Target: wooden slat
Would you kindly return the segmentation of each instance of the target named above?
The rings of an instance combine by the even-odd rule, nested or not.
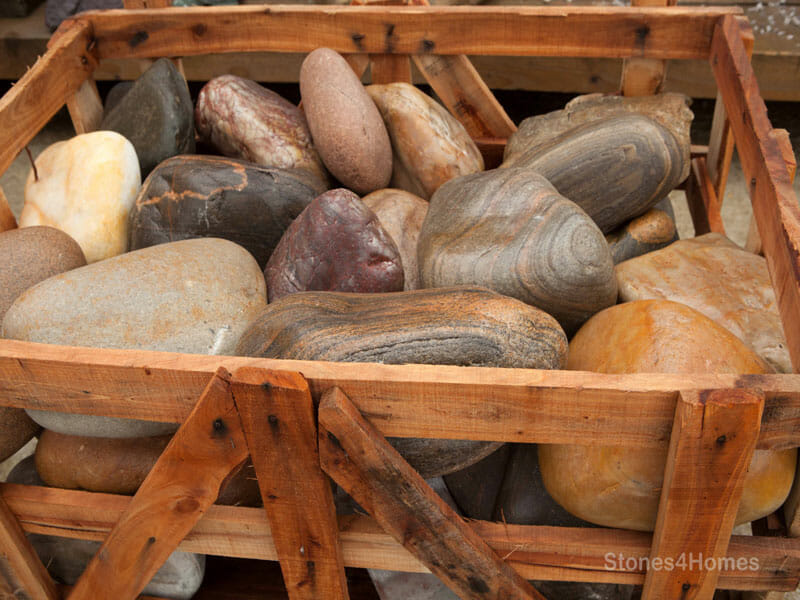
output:
[[[9,230],[17,227],[17,223],[4,192],[1,186],[0,189],[0,232]]]
[[[340,52],[466,54],[477,49],[485,55],[510,55],[670,58],[708,58],[713,28],[721,16],[742,13],[737,8],[517,7],[375,7],[274,5],[269,7],[251,6],[169,8],[153,12],[133,10],[114,10],[89,13],[79,18],[92,22],[99,56],[105,58],[173,56],[252,51],[308,52],[320,46],[326,46]]]
[[[711,62],[728,114],[737,116],[731,123],[744,173],[750,184],[750,194],[772,281],[777,297],[789,351],[795,371],[800,367],[800,298],[800,211],[779,146],[771,135],[772,128],[741,38],[741,31],[736,18],[729,16],[723,19],[714,34]]]
[[[722,568],[718,561],[726,555],[747,472],[756,445],[763,407],[763,395],[751,391],[727,390],[704,393],[682,392],[677,405],[650,557],[652,565],[646,576],[642,600],[677,598],[697,600],[712,600]],[[681,556],[689,559],[688,568],[656,568],[656,560],[680,560]],[[700,561],[693,565],[692,558]]]
[[[67,106],[76,134],[81,134],[99,130],[103,117],[103,105],[94,80],[90,78],[82,83],[77,92],[70,97],[67,101]]]
[[[407,55],[379,54],[370,54],[371,83],[376,84],[385,84],[397,82],[401,82],[412,83],[410,59]]]
[[[589,529],[521,526],[475,521],[470,521],[470,526],[527,579],[573,580],[637,584],[643,584],[645,562],[649,555],[652,536],[646,533],[598,528]],[[103,541],[130,501],[130,497],[8,484],[0,484],[0,492],[27,532]],[[277,560],[270,529],[261,509],[213,505],[178,546],[182,551],[267,560]],[[733,536],[727,552],[732,567],[721,574],[720,587],[731,589],[795,589],[800,581],[800,540],[743,536]],[[339,518],[339,535],[345,562],[348,566],[382,569],[398,569],[410,572],[429,572],[423,565],[368,517],[353,515]],[[609,551],[633,560],[607,561]],[[757,569],[752,570],[748,561],[753,558],[757,559]]]
[[[92,52],[87,49],[91,42],[91,25],[84,20],[74,20],[66,23],[59,31],[48,51],[0,100],[0,130],[4,137],[4,143],[0,148],[0,174],[5,171],[17,155],[57,112],[91,74],[97,62]]]
[[[165,8],[172,6],[172,0],[124,0],[124,8],[129,9]]]
[[[533,587],[499,557],[424,480],[380,434],[362,416],[341,390],[335,387],[324,394],[319,407],[319,434],[320,462],[323,469],[397,541],[401,543],[462,599],[546,600]]]
[[[621,91],[624,96],[643,96],[656,94],[662,90],[667,70],[667,63],[662,60],[634,58],[624,60],[621,81]],[[632,0],[632,6],[673,6],[677,4],[677,0]]]
[[[257,476],[287,590],[292,600],[344,600],[348,598],[347,585],[338,537],[338,529],[330,482],[320,469],[314,406],[307,383],[299,373],[285,372],[279,373],[249,368],[236,370],[231,386]]]
[[[0,405],[180,423],[186,418],[209,379],[220,366],[232,371],[245,366],[303,373],[316,399],[328,388],[338,386],[357,404],[358,408],[385,436],[462,439],[554,443],[610,443],[642,447],[667,447],[672,423],[677,389],[762,389],[768,399],[758,448],[775,449],[800,446],[800,376],[774,375],[702,375],[642,374],[612,375],[582,372],[416,365],[357,364],[209,356],[139,351],[64,347],[5,340],[0,342]]]
[[[223,483],[231,472],[248,457],[247,447],[228,381],[229,375],[220,369],[210,380],[194,409],[172,439],[100,548],[89,564],[70,595],[70,600],[121,600],[136,597],[215,500]]]
[[[716,195],[711,179],[706,168],[706,160],[703,156],[691,160],[691,169],[686,188],[686,196],[694,227],[696,236],[702,235],[709,232],[714,232],[726,235],[721,214],[721,203]]]
[[[19,522],[2,497],[0,497],[0,563],[6,562],[21,589],[20,591],[32,600],[55,600],[60,598],[55,585],[27,538]],[[8,598],[15,598],[20,597],[15,593]],[[0,571],[0,580],[3,580],[3,575]]]

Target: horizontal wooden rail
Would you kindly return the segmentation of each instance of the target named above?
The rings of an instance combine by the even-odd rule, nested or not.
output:
[[[582,372],[416,365],[357,364],[193,355],[157,352],[64,347],[5,340],[0,341],[0,405],[178,423],[183,422],[194,406],[209,379],[220,366],[232,371],[247,366],[303,373],[316,400],[327,388],[340,387],[374,426],[387,436],[553,443],[608,444],[641,447],[667,447],[672,424],[677,391],[742,388],[763,390],[766,401],[758,448],[775,449],[800,446],[800,375],[685,375],[651,374],[611,375]]]
[[[609,58],[708,59],[714,26],[723,15],[741,14],[741,9],[712,7],[707,8],[545,7],[467,7],[315,6],[276,5],[262,6],[176,8],[156,10],[114,10],[86,14],[80,17],[93,25],[100,58],[126,58],[242,52],[308,52],[320,46],[326,46],[343,53],[456,54],[518,55]]]
[[[646,559],[649,555],[652,537],[649,533],[599,528],[567,528],[511,525],[470,520],[470,525],[494,549],[528,579],[589,581],[613,583],[640,584],[644,581]],[[78,539],[104,540],[130,501],[131,497],[0,483],[0,493],[20,522],[25,531]],[[794,590],[800,580],[800,540],[796,539],[732,536],[725,561],[731,568],[723,570],[718,583],[721,588],[748,590]],[[180,545],[179,550],[215,555],[270,560],[277,559],[270,529],[261,509],[213,505]],[[342,516],[338,522],[345,564],[354,567],[423,572],[428,570],[370,518],[362,516]]]

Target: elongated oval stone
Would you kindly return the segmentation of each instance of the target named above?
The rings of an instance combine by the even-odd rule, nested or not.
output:
[[[388,186],[392,171],[392,151],[389,136],[380,114],[361,82],[341,55],[329,48],[318,48],[309,54],[303,62],[300,73],[299,81],[304,110],[315,146],[328,170],[346,187],[359,194],[365,194]]]
[[[677,140],[667,129],[643,115],[632,114],[611,117],[586,123],[569,130],[545,143],[533,146],[505,161],[501,168],[513,167],[531,169],[547,178],[560,193],[583,208],[605,234],[622,223],[642,214],[661,200],[682,181],[686,159]]]
[[[392,142],[393,160],[392,187],[400,188],[427,199],[444,183],[458,176],[482,171],[484,167],[483,157],[462,124],[440,104],[411,84],[400,82],[383,85],[372,85],[365,88],[380,111]]]
[[[434,364],[555,369],[565,363],[566,337],[554,319],[543,312],[518,301],[481,288],[432,289],[388,294],[353,294],[313,292],[291,295],[268,306],[242,337],[236,351],[240,355],[290,359],[359,362]],[[497,448],[499,444],[483,442],[405,439],[392,441],[396,448],[427,478],[454,471],[473,463]]]
[[[227,240],[208,238],[175,242],[135,251],[49,278],[23,293],[6,313],[2,328],[3,337],[33,342],[102,348],[141,349],[206,354],[231,354],[240,336],[266,305],[265,282],[257,263],[246,250]],[[176,425],[101,417],[31,411],[33,418],[46,428],[70,435],[87,435],[101,437],[136,437],[162,434],[174,430]]]
[[[326,190],[324,182],[306,170],[270,168],[231,158],[186,155],[169,159],[158,166],[145,181],[130,215],[130,246],[131,250],[184,239],[203,237],[217,237],[233,241],[248,250],[263,268],[289,225],[313,199]]]
[[[725,373],[742,374],[771,372],[769,366],[733,334],[686,305],[663,300],[647,300],[621,304],[603,311],[588,321],[571,340],[568,369],[609,373]],[[663,481],[667,449],[653,450],[618,447],[541,444],[539,448],[539,461],[543,479],[549,494],[573,515],[602,526],[648,531],[654,528]],[[770,514],[783,504],[791,488],[796,468],[797,449],[779,451],[755,450],[744,481],[744,490],[736,519],[737,524],[751,521]]]
[[[161,57],[152,64],[116,102],[107,112],[101,124],[101,129],[115,131],[127,138],[136,150],[143,176],[148,174],[157,164],[172,156],[193,153],[195,149],[193,106],[186,81],[171,60]]]
[[[195,111],[195,120],[199,136],[226,156],[238,158],[267,167],[305,169],[327,184],[328,174],[317,151],[314,147],[306,119],[302,111],[276,93],[250,80],[233,75],[224,75],[210,80],[199,93]]]
[[[421,287],[443,287],[455,285],[481,285],[540,308],[555,317],[568,334],[596,312],[615,303],[617,294],[612,261],[607,243],[594,222],[577,206],[559,194],[545,178],[527,169],[500,169],[458,178],[443,185],[433,196],[419,237],[418,254]]]
[[[25,190],[25,201],[19,221],[20,227],[43,225],[56,227],[69,235],[79,244],[89,264],[127,251],[128,233],[128,215],[138,193],[141,183],[138,158],[132,144],[118,133],[107,131],[94,131],[49,146],[36,158],[38,180],[32,169],[27,180]]]
[[[370,209],[354,194],[348,190],[340,188],[324,193],[314,200],[287,229],[267,264],[265,273],[270,303],[292,293],[304,291],[334,291],[366,293],[400,291],[404,286],[403,267],[397,246]]]
[[[362,200],[365,205],[374,212],[380,223],[395,243],[400,255],[404,273],[404,291],[413,290],[419,288],[419,275],[417,259],[417,248],[420,231],[428,209],[428,203],[421,198],[405,191],[394,189],[385,189],[376,191],[366,196]]]

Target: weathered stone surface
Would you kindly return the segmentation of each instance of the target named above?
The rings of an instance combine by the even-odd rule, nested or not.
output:
[[[765,259],[742,249],[722,235],[710,233],[700,237],[679,241],[664,249],[621,263],[616,268],[620,300],[667,299],[691,306],[734,334],[769,363],[777,372],[793,372],[774,293]]]
[[[630,259],[665,247],[678,239],[678,234],[671,205],[669,198],[665,198],[654,207],[641,216],[634,219],[612,232],[606,235],[614,264],[618,264]]]
[[[660,124],[674,135],[680,146],[684,169],[679,180],[685,179],[689,173],[689,162],[691,145],[690,130],[694,115],[690,109],[691,99],[680,93],[664,93],[651,96],[627,97],[595,93],[576,97],[566,104],[564,109],[528,118],[521,122],[517,131],[511,135],[505,148],[504,160],[509,161],[529,148],[543,144],[578,125],[608,117],[634,113],[644,115]]]
[[[405,83],[392,83],[385,85],[372,85],[365,88],[380,111],[392,142],[393,158],[393,169],[391,186],[405,190],[427,199],[444,183],[458,176],[482,171],[484,167],[483,157],[462,124],[440,104],[411,84]]]
[[[232,75],[224,75],[208,81],[199,94],[195,111],[195,120],[198,132],[203,140],[213,145],[218,151],[226,156],[243,159],[267,167],[306,169],[327,184],[328,174],[317,151],[314,147],[306,119],[302,111],[279,95],[253,81]]]
[[[584,325],[571,341],[568,364],[568,369],[609,373],[764,373],[772,371],[768,365],[734,335],[700,313],[685,305],[663,300],[646,300],[617,305],[598,314]],[[663,479],[667,450],[638,449],[635,453],[624,447],[616,447],[539,444],[539,461],[543,480],[552,497],[574,515],[598,525],[648,531],[654,528]],[[756,450],[745,478],[744,491],[736,519],[736,523],[744,523],[770,514],[783,504],[794,480],[797,452],[795,448],[783,451]]]
[[[195,149],[193,107],[186,81],[170,59],[160,58],[136,80],[134,84],[105,115],[100,128],[117,132],[126,137],[133,145],[139,160],[142,174],[146,175],[158,164],[167,158],[181,154],[193,153]]]
[[[558,369],[565,359],[566,337],[554,319],[537,309],[482,288],[452,288],[383,294],[302,293],[292,295],[268,306],[242,337],[236,351],[238,355],[291,359],[360,362],[435,364]],[[499,446],[494,443],[460,441],[403,439],[392,442],[409,462],[427,478],[458,470],[478,460]]]
[[[91,263],[123,253],[127,250],[128,230],[128,215],[141,185],[139,165],[135,150],[129,141],[117,133],[109,131],[95,131],[53,144],[44,150],[35,161],[38,173],[38,181],[32,168],[25,187],[25,201],[19,221],[20,227],[40,225],[52,226],[67,233],[80,245],[87,261]]]
[[[346,187],[359,194],[365,194],[388,186],[392,172],[392,149],[388,133],[378,110],[358,78],[344,59],[336,52],[327,48],[318,48],[308,55],[302,65],[299,80],[303,106],[314,144],[328,170]]]
[[[617,294],[612,261],[607,243],[594,222],[577,206],[559,194],[547,180],[528,169],[500,169],[454,179],[442,186],[433,196],[419,237],[418,252],[421,288],[458,285],[482,285],[535,306],[554,316],[569,334],[594,313],[615,303]]]
[[[326,190],[324,182],[306,170],[269,168],[235,159],[211,156],[185,155],[169,159],[160,164],[145,181],[130,215],[130,250],[168,242],[200,237],[217,237],[233,241],[248,250],[263,268],[289,225],[313,199]]]
[[[583,208],[606,234],[619,225],[645,212],[668,195],[681,181],[687,165],[679,143],[669,130],[643,115],[627,114],[588,122],[577,126],[545,142],[531,146],[504,162],[502,168],[514,167],[530,169],[543,175],[563,195]]]
[[[52,277],[23,293],[5,314],[2,337],[43,343],[111,348],[142,349],[207,354],[231,354],[242,332],[266,305],[264,278],[256,262],[246,250],[226,240],[209,238],[174,242],[136,251]],[[89,435],[99,437],[144,437],[174,431],[175,425],[72,414],[31,411],[33,418],[46,428],[70,435]]]
[[[381,225],[376,216],[357,196],[348,190],[340,188],[326,192],[315,199],[288,227],[269,260],[264,273],[271,302],[293,293],[304,291],[335,291],[368,293],[400,291],[404,286],[403,267],[398,249],[391,237]]]
[[[420,231],[428,209],[428,203],[421,198],[405,191],[394,189],[386,189],[376,191],[361,199],[365,205],[374,212],[380,223],[395,243],[400,255],[404,273],[404,290],[419,289],[419,276],[417,258],[417,246]]]

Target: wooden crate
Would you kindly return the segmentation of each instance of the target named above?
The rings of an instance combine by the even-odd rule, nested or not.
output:
[[[730,536],[752,450],[800,447],[800,375],[611,375],[577,372],[406,365],[346,364],[63,347],[0,340],[0,405],[182,423],[176,434],[135,497],[8,484],[0,484],[0,551],[31,598],[56,598],[58,593],[24,537],[23,531],[105,541],[69,598],[133,598],[173,549],[219,555],[279,560],[291,598],[347,598],[343,565],[436,573],[464,598],[539,598],[523,578],[644,584],[644,598],[711,598],[716,587],[744,590],[791,590],[800,582],[800,540],[787,537]],[[709,60],[719,91],[710,146],[695,148],[687,188],[697,231],[720,230],[719,206],[735,141],[746,176],[795,371],[800,363],[800,216],[782,149],[786,140],[772,130],[748,59],[753,40],[738,8],[705,8],[274,6],[114,11],[87,14],[62,24],[45,55],[0,102],[0,173],[65,103],[79,132],[97,128],[101,107],[91,75],[101,60],[259,51],[306,52],[325,45],[345,54],[356,71],[370,66],[373,81],[409,79],[409,56],[483,149],[488,161],[494,161],[514,127],[463,54],[621,58],[641,73],[659,73],[661,60]],[[386,442],[383,436],[616,445],[638,448],[669,448],[656,532],[522,526],[464,520],[456,516]],[[221,483],[250,454],[255,465],[266,509],[213,506]],[[759,568],[646,570],[640,560],[608,567],[608,552],[637,558],[678,556],[681,552],[707,558],[758,559]],[[372,516],[336,517],[327,476],[339,482]],[[0,199],[0,230],[16,226],[6,203]],[[657,77],[639,75],[638,89],[657,87]],[[788,530],[798,532],[800,519],[788,509]]]

